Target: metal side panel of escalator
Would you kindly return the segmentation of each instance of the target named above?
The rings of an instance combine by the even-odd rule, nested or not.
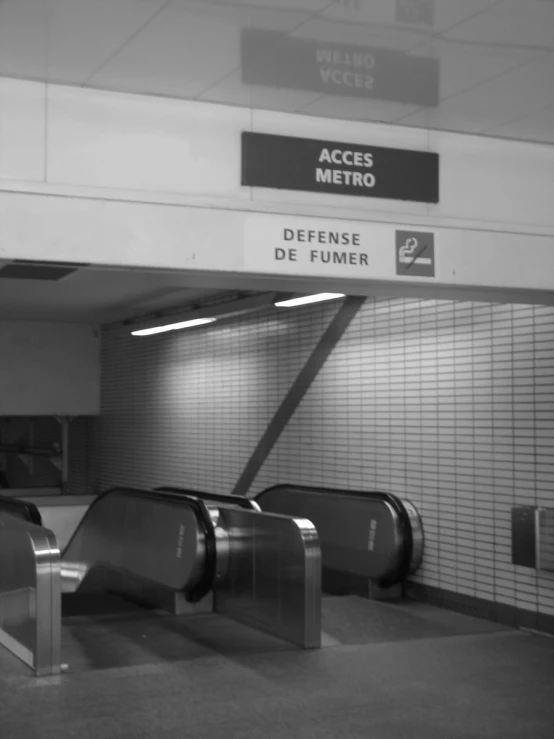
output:
[[[0,509],[0,644],[33,669],[38,676],[58,674],[60,670],[61,626],[60,568],[60,553],[53,533],[47,529],[34,523],[24,516]]]
[[[123,596],[148,606],[167,610],[159,598],[172,592],[215,612],[267,632],[305,649],[321,646],[320,553],[317,532],[309,521],[244,507],[228,500],[220,504],[180,493],[117,488],[105,492],[93,502],[61,555],[51,532],[28,521],[6,513],[0,513],[0,613],[8,613],[9,619],[0,620],[0,628],[6,627],[2,643],[36,669],[38,653],[60,643],[61,624],[61,590],[65,599],[84,595],[96,599],[107,592]],[[46,661],[42,674],[55,674],[60,671],[59,645],[56,657]],[[49,551],[48,568],[42,559]],[[51,611],[48,620],[44,615],[45,607]]]
[[[423,547],[423,532],[419,514],[412,504],[388,493],[352,491],[284,484],[272,487],[258,494],[255,499],[263,511],[305,517],[314,524],[318,532],[322,553],[322,563],[324,570],[324,582],[330,581],[329,573],[359,577],[373,582],[383,589],[400,583],[410,574],[416,571],[422,559]]]
[[[216,612],[280,638],[304,649],[320,648],[321,641],[321,555],[317,531],[311,522],[305,519],[243,508],[239,506],[222,504],[218,508],[218,520],[215,527],[219,550],[226,563],[218,568],[219,573],[214,590],[214,607]]]
[[[285,516],[262,511],[256,502],[244,497],[219,494],[174,487],[164,487],[154,491],[182,496],[191,496],[205,502],[209,508],[215,528],[217,554],[216,575],[214,583],[214,608],[216,612],[271,634],[302,648],[311,649],[321,647],[321,553],[316,529],[310,521],[294,516]]]
[[[25,509],[0,510],[0,643],[34,669],[37,675],[60,673],[60,649],[62,614],[62,594],[88,593],[94,597],[107,591],[134,598],[145,605],[160,606],[160,597],[179,592],[190,602],[201,600],[212,590],[216,571],[215,535],[211,517],[203,501],[119,487],[106,492],[94,501],[61,555],[52,531],[30,521]]]

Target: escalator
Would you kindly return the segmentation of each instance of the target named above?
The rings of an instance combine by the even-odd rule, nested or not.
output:
[[[0,642],[41,674],[57,674],[60,668],[61,594],[66,615],[68,602],[80,598],[91,604],[108,594],[169,614],[217,614],[302,648],[318,648],[321,644],[321,572],[319,542],[313,525],[304,519],[261,511],[256,503],[212,494],[170,489],[148,491],[122,487],[109,490],[94,500],[61,554],[51,531],[39,525],[40,515],[33,505],[14,500],[0,510]],[[166,606],[178,601],[181,611]]]
[[[38,671],[38,651],[42,674],[55,673],[56,649],[42,643],[60,643],[62,592],[65,628],[89,630],[104,597],[136,604],[152,613],[188,614],[200,618],[225,618],[303,648],[320,647],[322,638],[343,642],[357,638],[356,623],[363,623],[366,631],[376,632],[373,617],[347,616],[348,607],[356,615],[368,609],[368,601],[326,600],[322,614],[322,590],[332,596],[364,594],[352,587],[355,579],[391,590],[417,569],[422,555],[423,541],[420,518],[414,507],[392,495],[280,484],[250,499],[175,487],[162,487],[149,491],[121,487],[110,490],[96,498],[60,555],[51,532],[40,525],[40,513],[33,504],[9,498],[0,503],[0,641]],[[80,600],[93,608],[85,616],[85,626],[68,626],[74,616],[80,617],[71,606]],[[210,630],[217,634],[218,622],[210,621]],[[166,633],[161,626],[156,632],[163,642]],[[39,621],[49,612],[48,628]],[[25,642],[23,651],[12,646]],[[230,627],[220,625],[225,635]]]
[[[79,528],[62,554],[63,592],[101,586],[102,579],[96,571],[92,580],[90,571],[101,569],[107,577],[108,570],[126,573],[128,581],[132,575],[160,583],[183,593],[191,603],[201,599],[212,586],[217,567],[215,538],[219,532],[212,516],[217,519],[217,506],[232,507],[306,518],[314,524],[319,536],[325,582],[329,582],[333,573],[369,579],[386,588],[402,581],[416,570],[422,558],[423,540],[421,521],[415,507],[389,493],[352,491],[294,485],[277,485],[259,493],[254,499],[170,486],[158,487],[153,492],[122,488],[110,490],[98,497],[89,509],[84,526]],[[0,509],[41,526],[41,515],[33,503],[0,497]],[[187,582],[177,582],[171,574],[179,562],[171,547],[177,551],[180,527],[195,534],[186,539],[189,549],[184,559],[190,563],[190,571],[182,568],[179,575]],[[170,520],[172,531],[160,542],[158,531],[167,528]],[[94,561],[101,551],[101,565]],[[204,574],[199,583],[199,570]]]
[[[321,548],[324,583],[334,590],[338,581],[348,590],[348,578],[370,580],[382,588],[388,588],[401,583],[418,569],[423,555],[423,534],[421,520],[413,504],[388,493],[344,490],[284,484],[271,487],[252,498],[200,492],[174,487],[156,489],[183,495],[192,495],[199,499],[235,505],[255,510],[308,519],[316,527]]]
[[[156,493],[128,488],[114,488],[100,495],[90,506],[86,515],[61,555],[62,592],[66,593],[118,590],[129,595],[129,590],[149,592],[153,587],[183,593],[188,602],[198,602],[213,588],[216,568],[215,528],[208,508],[204,502],[196,498],[165,493]]]
[[[421,606],[405,596],[405,580],[419,568],[423,552],[422,524],[418,512],[410,502],[388,493],[331,489],[319,487],[288,485],[275,486],[252,498],[233,497],[236,507],[254,503],[262,511],[305,518],[316,527],[321,550],[322,644],[331,646],[414,639],[439,633],[444,616],[429,614]],[[229,502],[229,495],[209,496]],[[186,489],[172,488],[176,492],[184,493]],[[195,496],[202,497],[206,494],[196,491]]]
[[[417,511],[411,503],[389,493],[356,491],[294,485],[277,485],[261,492],[253,498],[263,511],[305,517],[313,523],[318,533],[321,549],[325,583],[344,582],[346,577],[359,578],[372,581],[382,588],[388,588],[401,583],[418,569],[423,556],[423,533],[421,520]]]

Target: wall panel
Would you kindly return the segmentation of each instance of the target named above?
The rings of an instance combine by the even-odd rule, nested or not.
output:
[[[349,121],[145,95],[136,95],[52,84],[44,85],[0,77],[0,189],[68,196],[195,205],[315,215],[364,220],[505,232],[508,240],[516,233],[552,235],[554,216],[550,195],[554,182],[554,150],[552,146],[363,121]],[[438,152],[441,157],[440,202],[436,205],[348,196],[241,187],[240,166],[242,130],[350,143]],[[461,248],[479,253],[479,234],[470,234]]]
[[[4,180],[23,182],[44,182],[46,175],[46,144],[45,140],[46,122],[46,104],[47,88],[45,84],[9,79],[0,77],[0,189]]]
[[[81,416],[98,414],[100,405],[100,333],[93,327],[78,324],[48,323],[0,320],[0,416]]]

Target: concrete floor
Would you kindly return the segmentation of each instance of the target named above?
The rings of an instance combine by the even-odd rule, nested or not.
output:
[[[554,640],[496,626],[418,604],[395,606],[335,599],[327,601],[323,616],[336,646],[306,653],[217,616],[195,617],[187,620],[127,614],[124,618],[71,617],[64,628],[64,654],[69,654],[70,672],[59,679],[36,679],[10,655],[0,652],[0,736],[21,739],[187,739],[285,739],[363,737],[367,739],[522,739],[551,739],[554,734]],[[376,613],[374,640],[367,642],[367,621]],[[358,620],[363,628],[344,629],[345,619]],[[345,609],[340,629],[335,628],[341,609]],[[340,637],[349,634],[348,645]],[[438,626],[432,634],[429,624]]]

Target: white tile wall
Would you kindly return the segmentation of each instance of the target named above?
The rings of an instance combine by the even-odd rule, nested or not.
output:
[[[554,576],[511,565],[510,510],[513,504],[554,505],[554,309],[549,307],[422,300],[391,299],[366,302],[312,386],[255,480],[253,492],[281,482],[388,491],[413,500],[423,516],[426,538],[424,565],[414,580],[444,589],[554,615]],[[289,312],[269,311],[205,329],[144,339],[103,339],[103,403],[96,463],[99,489],[118,484],[149,486],[169,483],[227,492],[232,488],[277,407],[337,308],[328,304]]]

